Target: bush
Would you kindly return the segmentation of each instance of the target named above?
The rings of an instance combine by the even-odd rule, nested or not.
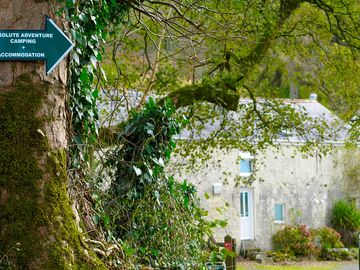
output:
[[[277,251],[271,251],[267,252],[268,255],[273,258],[274,262],[294,261],[295,259],[296,261],[296,257],[287,253],[283,252],[279,250]]]
[[[317,251],[319,257],[324,259],[327,258],[330,250],[336,248],[343,248],[344,246],[342,242],[341,241],[341,235],[336,231],[332,228],[328,227],[323,227],[323,228],[311,230],[311,236],[316,247]]]
[[[275,251],[274,254],[277,260],[290,259],[294,257],[313,256],[323,259],[329,258],[330,254],[335,249],[340,249],[344,247],[343,242],[342,244],[340,234],[333,229],[328,227],[324,227],[319,229],[314,229],[310,230],[304,225],[297,225],[293,226],[287,226],[282,230],[278,231],[273,237],[273,242]],[[281,253],[285,256],[280,256],[279,253]]]
[[[356,206],[344,200],[338,200],[335,204],[332,210],[331,215],[331,226],[341,234],[341,238],[343,243],[347,246],[352,246],[356,245],[356,233],[360,228],[360,211],[356,207]]]
[[[311,233],[309,229],[304,225],[298,225],[294,226],[287,226],[282,230],[278,231],[273,237],[274,250],[281,251],[296,257],[301,256],[308,256],[316,254],[316,249],[311,237]]]

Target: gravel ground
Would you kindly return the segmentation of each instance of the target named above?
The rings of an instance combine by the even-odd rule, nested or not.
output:
[[[345,264],[341,266],[338,268],[335,269],[337,270],[360,270],[359,265],[359,263],[357,262],[353,262],[351,263]]]

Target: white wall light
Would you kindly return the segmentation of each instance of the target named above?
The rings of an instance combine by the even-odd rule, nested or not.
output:
[[[218,195],[221,194],[222,190],[222,184],[220,183],[213,183],[213,193],[214,195]]]

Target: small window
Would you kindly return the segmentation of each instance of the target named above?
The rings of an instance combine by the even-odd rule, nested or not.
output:
[[[284,205],[282,204],[275,204],[274,211],[274,218],[275,222],[280,222],[278,223],[284,222]]]
[[[241,159],[240,162],[240,173],[251,173],[252,171],[252,163],[251,159]]]
[[[247,152],[241,152],[239,156],[240,160],[239,167],[239,172],[241,177],[247,177],[251,176],[254,170],[254,156]]]

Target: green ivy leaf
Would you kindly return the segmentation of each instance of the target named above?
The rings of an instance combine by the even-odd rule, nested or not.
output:
[[[138,176],[142,175],[142,170],[139,168],[135,166],[133,166],[133,168],[135,172],[136,175]]]
[[[80,75],[80,80],[83,82],[87,82],[89,79],[89,74],[86,68],[83,68]]]

